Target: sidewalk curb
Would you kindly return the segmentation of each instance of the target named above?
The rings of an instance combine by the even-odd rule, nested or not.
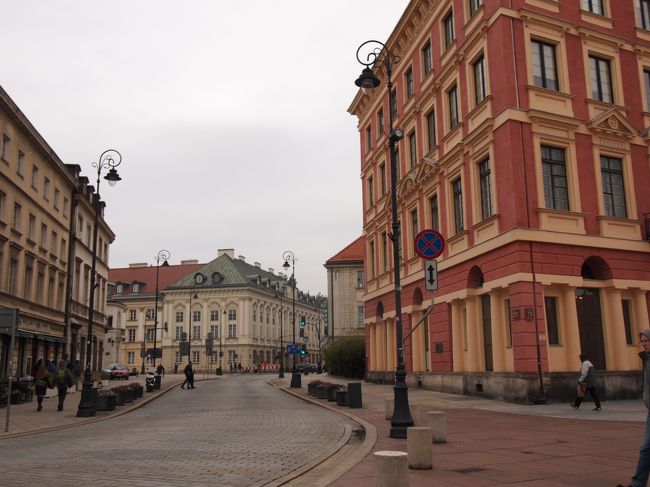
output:
[[[353,414],[299,393],[293,391],[288,387],[284,387],[275,379],[268,379],[267,384],[304,401],[345,416],[357,423],[366,431],[362,444],[352,453],[348,455],[327,474],[318,478],[317,482],[310,482],[311,487],[327,486],[353,468],[371,453],[377,440],[377,430],[372,424]],[[273,487],[283,485],[291,485],[292,481],[300,478],[337,454],[349,440],[350,434],[343,443],[339,442],[335,446],[312,462],[266,485]]]
[[[80,419],[74,422],[35,430],[12,433],[8,433],[0,432],[0,442],[5,439],[22,437],[34,435],[46,432],[56,431],[80,426],[118,417],[138,409],[165,394],[182,383],[179,382],[161,390],[148,396],[143,396],[143,400],[135,404],[132,404],[119,410],[117,408],[112,414],[104,415],[99,417],[95,416],[87,419]],[[199,379],[196,382],[208,380],[218,380],[215,378]]]

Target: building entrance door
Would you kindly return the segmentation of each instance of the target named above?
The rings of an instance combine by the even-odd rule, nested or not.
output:
[[[491,306],[490,297],[487,293],[481,296],[482,320],[483,330],[484,352],[485,358],[485,371],[493,371],[493,353],[491,327]]]
[[[596,369],[606,370],[606,365],[602,323],[599,290],[595,288],[576,288],[575,293],[581,351],[586,354],[594,365]]]

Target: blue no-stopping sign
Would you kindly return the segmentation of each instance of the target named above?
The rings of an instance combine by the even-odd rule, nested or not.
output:
[[[436,258],[444,251],[445,245],[444,237],[438,232],[432,229],[427,229],[418,233],[415,239],[415,249],[417,254],[425,260],[431,260]]]

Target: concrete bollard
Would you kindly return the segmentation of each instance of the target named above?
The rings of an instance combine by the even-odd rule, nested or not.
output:
[[[394,400],[395,399],[391,398],[389,399],[385,399],[385,419],[387,420],[391,420],[392,418],[393,413],[394,409]]]
[[[421,426],[421,415],[422,411],[425,406],[424,406],[417,404],[410,404],[410,410],[411,416],[414,422],[413,426]]]
[[[408,455],[406,452],[392,451],[378,451],[373,454],[374,460],[375,487],[409,487],[408,476]]]
[[[432,457],[433,453],[432,442],[432,432],[430,427],[409,427],[407,430],[407,443],[408,463],[409,469],[423,470],[432,469]]]
[[[438,411],[427,411],[428,425],[431,429],[432,433],[432,443],[447,443],[446,421],[446,417],[444,412]]]

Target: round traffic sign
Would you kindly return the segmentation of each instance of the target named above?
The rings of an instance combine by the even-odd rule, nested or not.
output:
[[[415,252],[421,257],[426,260],[431,260],[441,255],[445,247],[445,241],[443,236],[438,231],[431,229],[427,229],[418,233],[415,239]]]

